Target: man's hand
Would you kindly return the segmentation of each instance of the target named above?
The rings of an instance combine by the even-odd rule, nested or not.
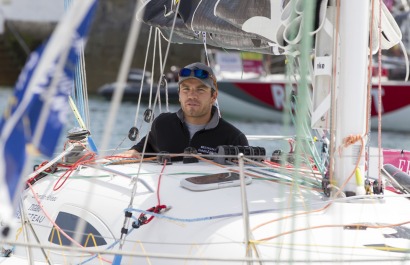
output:
[[[133,158],[140,158],[140,156],[139,152],[134,149],[129,149],[131,150],[128,150],[124,152],[117,154],[116,157]]]

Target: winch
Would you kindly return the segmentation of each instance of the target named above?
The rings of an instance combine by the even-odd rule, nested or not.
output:
[[[70,130],[69,129],[67,136],[69,145],[74,145],[74,147],[68,154],[63,157],[63,162],[70,164],[77,162],[80,158],[84,157],[84,155],[88,152],[87,150],[88,142],[87,140],[90,133],[89,131],[78,127],[76,127]]]

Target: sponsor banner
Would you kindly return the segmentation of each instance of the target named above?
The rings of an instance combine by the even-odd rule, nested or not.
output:
[[[384,164],[391,164],[408,174],[410,174],[410,151],[391,149],[384,149],[383,152],[383,156]]]

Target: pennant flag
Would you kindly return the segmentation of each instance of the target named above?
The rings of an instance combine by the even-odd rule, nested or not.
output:
[[[22,172],[26,162],[27,154],[42,154],[50,158],[54,152],[61,131],[64,125],[69,108],[68,97],[72,88],[76,62],[80,49],[85,42],[87,33],[96,9],[97,0],[81,0],[74,3],[58,25],[47,43],[31,54],[16,83],[14,93],[0,122],[0,218],[6,219],[11,217],[13,213],[11,206],[16,194]]]

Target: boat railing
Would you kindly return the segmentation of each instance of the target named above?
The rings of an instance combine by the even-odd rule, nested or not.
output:
[[[93,168],[97,170],[101,170],[104,171],[121,176],[131,179],[133,177],[127,174],[113,169],[108,167],[104,167],[99,165],[94,165],[88,164],[87,167]],[[139,178],[137,178],[137,181],[144,185],[149,192],[154,193],[154,189],[146,182],[143,180]]]

